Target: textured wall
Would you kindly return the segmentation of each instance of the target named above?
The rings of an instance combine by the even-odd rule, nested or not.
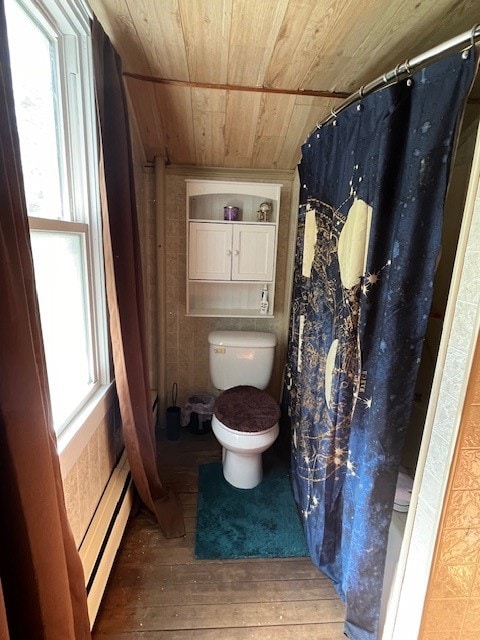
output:
[[[480,341],[478,341],[461,421],[460,430],[447,492],[427,595],[427,602],[420,636],[422,640],[469,640],[480,636]]]
[[[63,479],[64,491],[68,517],[77,546],[81,543],[112,472],[118,460],[123,449],[123,441],[118,406],[115,402],[98,424],[76,462]]]
[[[185,178],[199,178],[193,167],[190,175],[184,167],[180,173],[175,173],[175,168],[167,168],[166,189],[166,307],[163,311],[166,315],[166,389],[168,395],[173,383],[177,382],[179,390],[179,402],[183,403],[190,394],[204,392],[213,393],[209,377],[208,358],[208,333],[214,329],[273,331],[278,337],[274,372],[269,390],[275,397],[279,399],[285,356],[288,326],[288,305],[285,283],[289,281],[290,276],[287,272],[287,261],[290,238],[290,217],[292,190],[292,180],[263,179],[267,182],[282,182],[278,243],[274,318],[251,319],[239,318],[202,318],[186,317],[186,197]],[[263,181],[259,176],[255,178],[250,174],[247,181]],[[209,178],[225,179],[226,175],[217,176],[213,173]],[[227,179],[235,179],[234,172]],[[171,397],[167,395],[167,405]]]

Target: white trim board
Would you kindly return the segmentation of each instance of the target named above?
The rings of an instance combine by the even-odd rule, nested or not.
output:
[[[134,492],[125,451],[112,474],[79,550],[80,557],[83,565],[87,590],[87,600],[91,628],[93,626],[116,554],[120,544],[132,506]]]

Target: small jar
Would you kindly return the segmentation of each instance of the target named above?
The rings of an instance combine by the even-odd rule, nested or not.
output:
[[[225,206],[224,209],[224,220],[229,221],[235,221],[239,219],[240,211],[239,207],[231,206]]]

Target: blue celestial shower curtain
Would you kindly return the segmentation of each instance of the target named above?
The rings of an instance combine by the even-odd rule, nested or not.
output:
[[[443,209],[452,154],[464,105],[477,66],[473,49],[466,54],[456,54],[431,65],[405,80],[372,94],[339,114],[335,122],[312,133],[302,148],[298,228],[284,400],[292,423],[292,475],[295,497],[304,521],[305,531],[312,560],[332,581],[346,605],[345,634],[353,640],[374,640],[377,634],[386,550],[401,449],[404,442],[431,301],[436,262],[439,255]]]

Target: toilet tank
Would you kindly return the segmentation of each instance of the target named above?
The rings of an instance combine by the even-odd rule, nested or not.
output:
[[[266,332],[232,331],[213,331],[208,335],[209,345],[209,353],[210,375],[214,387],[222,391],[238,385],[251,385],[263,390],[267,387],[271,377],[274,359],[274,353],[277,340],[274,334]]]

